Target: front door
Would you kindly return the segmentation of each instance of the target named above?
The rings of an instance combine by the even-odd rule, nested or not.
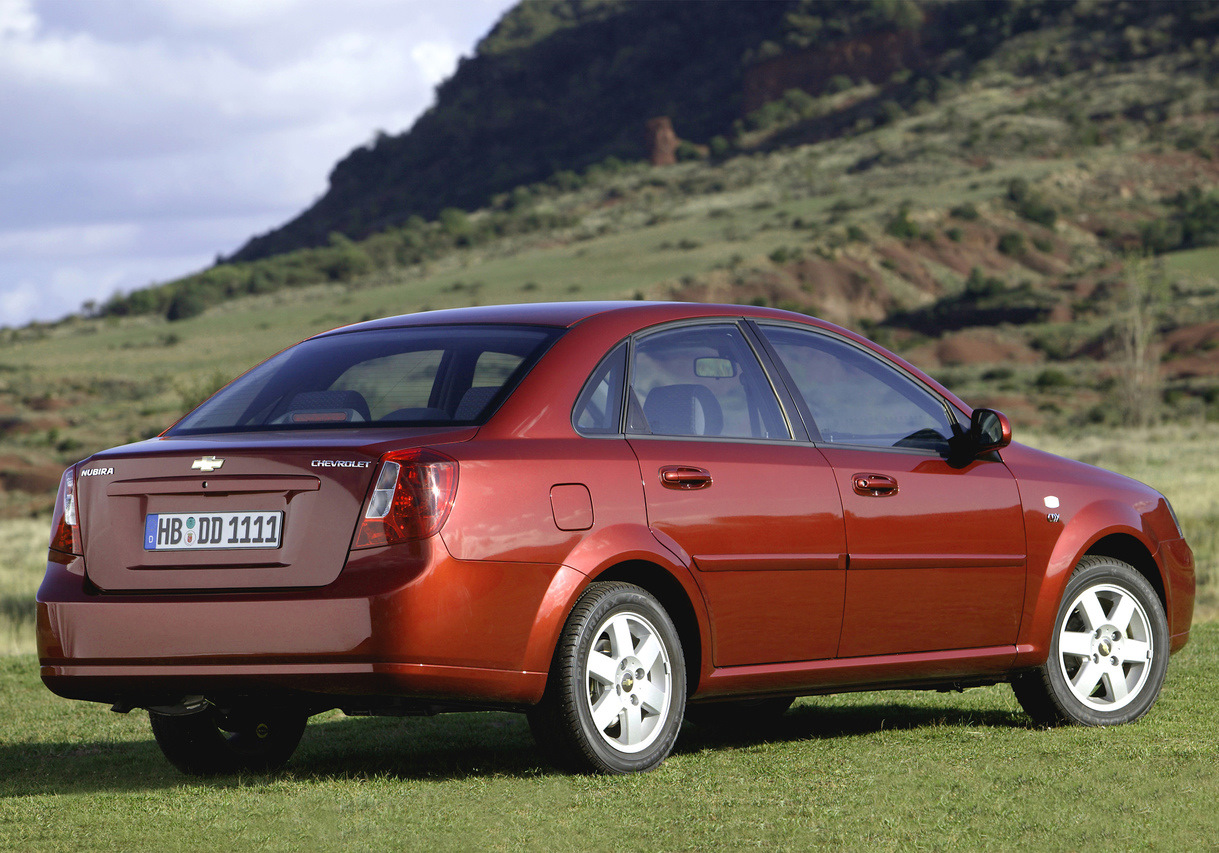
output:
[[[842,496],[849,559],[839,657],[1001,646],[1015,644],[1025,585],[1026,561],[1021,507],[1015,479],[996,455],[962,464],[948,460],[948,440],[953,431],[953,415],[945,402],[917,381],[858,345],[829,334],[776,325],[762,325],[761,331],[797,388]]]

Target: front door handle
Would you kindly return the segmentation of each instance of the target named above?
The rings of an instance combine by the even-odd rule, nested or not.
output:
[[[713,481],[710,472],[701,468],[690,466],[663,466],[659,472],[662,485],[668,488],[682,490],[691,490],[704,488],[710,486]]]
[[[857,473],[852,476],[853,489],[857,494],[876,497],[892,495],[898,493],[898,484],[896,479],[887,475],[871,473]]]

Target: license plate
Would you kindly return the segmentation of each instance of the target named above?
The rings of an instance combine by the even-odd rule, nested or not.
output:
[[[215,513],[169,513],[147,514],[144,541],[144,550],[258,549],[280,548],[282,532],[283,512],[219,512]]]

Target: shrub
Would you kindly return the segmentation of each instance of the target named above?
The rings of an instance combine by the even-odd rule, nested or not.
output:
[[[1057,210],[1051,205],[1042,200],[1039,196],[1031,196],[1020,203],[1017,208],[1018,215],[1027,220],[1051,228],[1055,225],[1058,214]]]
[[[971,202],[966,202],[962,204],[954,207],[950,211],[950,215],[958,219],[966,221],[974,221],[979,218],[979,214],[975,205]]]
[[[166,317],[169,321],[177,321],[192,318],[202,313],[208,307],[208,303],[202,294],[193,288],[183,288],[172,299],[167,310]]]
[[[1070,387],[1072,383],[1069,376],[1061,370],[1054,368],[1048,368],[1039,373],[1034,381],[1034,385],[1038,390],[1043,391]]]
[[[1000,236],[998,243],[998,251],[1004,255],[1013,256],[1018,256],[1024,253],[1025,249],[1025,240],[1024,235],[1018,232],[1008,232]]]
[[[903,240],[913,239],[919,236],[920,232],[917,225],[909,219],[909,205],[902,205],[898,212],[886,225],[886,233]]]

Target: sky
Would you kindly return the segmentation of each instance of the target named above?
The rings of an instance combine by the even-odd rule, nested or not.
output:
[[[61,318],[94,301],[201,270],[255,236],[286,222],[325,193],[329,171],[350,150],[371,140],[377,131],[401,133],[433,102],[434,89],[516,0],[0,0],[0,327]]]

